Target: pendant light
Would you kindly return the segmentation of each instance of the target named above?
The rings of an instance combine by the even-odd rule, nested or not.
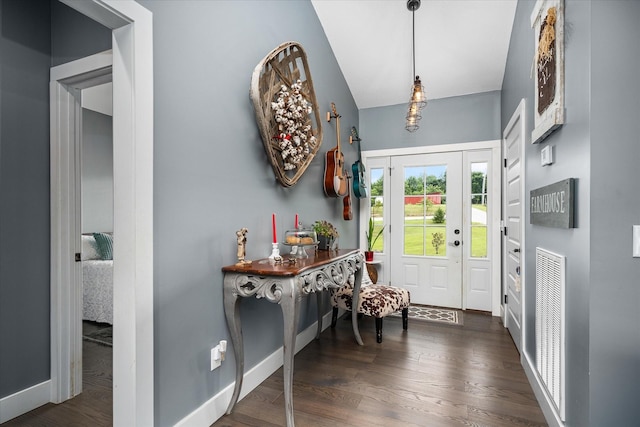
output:
[[[416,131],[419,127],[419,121],[421,117],[420,111],[426,106],[427,102],[423,86],[418,75],[415,74],[415,12],[420,6],[422,0],[407,0],[407,7],[412,13],[413,26],[412,43],[413,77],[415,76],[414,82],[412,86],[412,92],[406,117],[406,123],[405,128],[410,132]]]

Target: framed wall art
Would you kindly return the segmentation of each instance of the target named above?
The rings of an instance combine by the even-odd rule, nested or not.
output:
[[[534,128],[532,132],[531,143],[539,143],[564,123],[564,7],[563,0],[538,0],[535,4],[531,18],[531,24],[535,34],[535,45],[533,79],[535,80],[534,103]]]

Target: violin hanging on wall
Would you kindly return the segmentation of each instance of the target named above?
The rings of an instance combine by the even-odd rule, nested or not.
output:
[[[347,187],[348,189],[347,194],[343,199],[343,219],[346,220],[352,220],[353,218],[352,204],[351,197],[351,193],[350,189],[349,180],[350,176],[348,174],[347,176]]]
[[[353,191],[354,195],[358,198],[364,198],[368,197],[366,184],[365,177],[365,167],[362,162],[361,155],[361,146],[360,144],[362,140],[359,138],[357,130],[354,126],[351,130],[350,142],[357,141],[358,143],[358,160],[352,164],[353,182]]]
[[[341,151],[340,142],[340,116],[337,112],[335,104],[331,103],[332,115],[329,111],[327,114],[327,121],[330,122],[332,118],[336,119],[337,146],[327,151],[326,155],[324,177],[323,186],[325,194],[330,197],[343,197],[347,192],[347,181],[344,170],[344,156]]]

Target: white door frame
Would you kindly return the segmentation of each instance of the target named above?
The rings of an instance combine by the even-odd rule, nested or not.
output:
[[[154,426],[153,299],[153,96],[152,13],[133,0],[59,0],[81,13],[112,29],[113,120],[114,162],[114,344],[113,367],[113,421],[115,426]],[[77,61],[52,68],[50,89],[51,101],[51,387],[51,402],[60,402],[72,397],[77,387],[72,369],[79,345],[79,335],[72,323],[78,319],[77,289],[74,285],[76,266],[72,258],[80,247],[73,234],[78,229],[76,190],[80,174],[75,172],[75,140],[79,123],[78,92],[72,83],[93,79],[105,70],[95,72],[97,56],[92,62]]]
[[[524,97],[516,108],[503,132],[503,160],[507,162],[506,143],[507,137],[516,126],[520,126],[520,195],[521,199],[520,214],[520,228],[519,232],[520,240],[520,283],[521,289],[520,296],[520,342],[515,344],[520,352],[523,347],[526,319],[525,306],[526,308],[525,300],[526,296],[525,287],[525,241],[525,229],[524,222],[526,217],[525,206],[526,206],[525,181],[526,174],[524,169],[526,165],[524,157],[528,139],[528,135],[526,131],[526,103]],[[502,205],[503,216],[502,239],[502,251],[501,255],[502,265],[502,281],[503,301],[508,301],[508,251],[507,242],[508,236],[504,234],[504,229],[508,202],[506,198],[507,190],[507,176],[506,169],[503,168],[503,182]],[[501,315],[503,319],[503,324],[505,328],[509,328],[509,317],[508,302],[504,304]],[[525,353],[521,351],[521,356]]]
[[[493,166],[493,174],[489,175],[495,194],[500,194],[499,190],[501,181],[499,164],[501,155],[501,140],[496,140],[484,141],[404,148],[362,151],[362,159],[366,169],[368,170],[371,159],[396,156],[424,154],[439,153],[455,151],[468,151],[490,149]],[[500,316],[501,312],[500,269],[500,241],[498,234],[493,241],[498,243],[493,244],[490,250],[492,277],[491,292],[492,310],[492,316]],[[370,199],[360,199],[359,225],[360,229],[360,247],[366,248],[365,229],[368,225],[368,220],[370,213]],[[500,231],[500,208],[492,209],[490,221],[495,233]],[[385,247],[384,262],[389,262],[388,247],[389,235],[384,236]],[[385,177],[385,192],[389,188],[387,179]],[[384,215],[389,215],[386,206]],[[494,201],[498,207],[499,200]],[[384,234],[389,233],[386,228]]]

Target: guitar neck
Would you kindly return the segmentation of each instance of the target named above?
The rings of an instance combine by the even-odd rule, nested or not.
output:
[[[341,153],[340,138],[340,116],[336,114],[336,123],[337,141],[337,149],[338,153]]]
[[[337,146],[337,152],[341,154],[340,139],[340,117],[341,117],[338,113],[334,102],[331,103],[331,108],[333,113],[333,117],[336,119],[336,126]]]

